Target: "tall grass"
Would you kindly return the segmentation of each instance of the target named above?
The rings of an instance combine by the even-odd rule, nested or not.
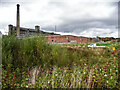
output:
[[[94,64],[97,60],[98,56],[96,56],[97,58],[92,57],[97,54],[91,51],[93,50],[81,50],[83,49],[77,50],[69,50],[65,48],[63,48],[58,45],[51,45],[47,44],[45,38],[42,36],[38,36],[22,38],[20,39],[16,37],[12,36],[4,36],[2,42],[2,52],[3,56],[2,57],[3,65],[8,66],[13,68],[22,67],[22,66],[25,67],[43,66],[45,65],[47,66],[51,66],[55,65],[60,66],[71,66],[73,63],[80,64],[85,60],[85,62],[90,63],[90,62]]]
[[[84,88],[88,88],[93,87],[91,88],[101,87],[99,88],[106,87],[116,87],[117,81],[117,75],[118,71],[117,66],[118,68],[117,60],[118,60],[117,56],[111,56],[110,51],[109,53],[107,49],[102,49],[98,51],[96,49],[84,48],[84,47],[76,49],[62,47],[59,45],[51,45],[46,43],[46,39],[42,36],[37,36],[21,38],[18,38],[14,36],[4,36],[2,40],[2,54],[3,74],[3,86],[6,87],[27,87],[25,86],[32,87],[43,87],[41,88],[48,87],[56,88],[59,87],[67,88],[69,87],[76,88],[80,88],[80,87]],[[29,69],[36,67],[36,66],[41,68],[40,72],[37,77],[35,85],[29,85]],[[111,79],[107,78],[106,75],[110,77],[111,77]],[[10,81],[11,82],[13,83],[11,85]],[[111,83],[109,85],[108,81],[109,82]],[[107,70],[110,69],[111,71]],[[111,84],[113,83],[114,85]]]
[[[9,66],[14,68],[23,66],[28,67],[35,66],[42,63],[42,56],[45,50],[46,50],[46,46],[49,46],[45,44],[44,40],[45,40],[42,36],[38,36],[37,38],[37,36],[29,38],[28,37],[19,39],[19,38],[12,36],[5,36],[4,38],[3,36],[2,45],[2,55],[3,53],[2,59],[3,63],[5,66]]]

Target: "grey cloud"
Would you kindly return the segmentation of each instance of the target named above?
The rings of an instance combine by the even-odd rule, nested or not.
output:
[[[33,27],[37,24],[40,25],[42,29],[50,31],[54,31],[54,27],[56,24],[57,28],[57,31],[60,32],[70,32],[79,33],[85,30],[89,30],[93,28],[99,28],[104,29],[111,28],[109,29],[117,27],[117,11],[118,10],[114,10],[112,13],[108,18],[98,18],[92,17],[86,14],[86,16],[82,17],[81,16],[79,17],[74,16],[75,15],[74,14],[79,16],[79,13],[85,12],[81,10],[83,9],[76,8],[79,6],[75,6],[75,10],[74,8],[67,5],[66,4],[65,2],[61,2],[49,1],[48,4],[48,6],[55,6],[55,8],[57,8],[61,9],[63,13],[57,18],[59,19],[63,22],[59,24],[57,24],[57,22],[50,26],[51,25],[43,25],[41,21],[38,21],[26,22],[20,25],[26,26],[24,25],[29,26],[31,27],[29,28],[35,28]],[[8,0],[4,0],[4,1],[2,0],[3,5],[2,3],[2,5],[6,7],[7,5],[11,6],[16,4],[17,2],[18,4],[18,1],[16,0],[12,0],[10,3]],[[24,5],[24,8],[25,9],[28,11],[30,10],[30,8],[26,6],[25,7],[25,3],[26,5],[33,1],[33,0],[26,1],[22,2],[24,0],[20,1],[19,2],[22,5],[20,6]],[[117,9],[117,2],[114,2],[106,4],[108,7],[115,7]],[[85,3],[83,4],[87,4],[85,5],[89,4],[90,6],[94,5],[92,6],[97,6],[98,4],[100,5],[99,3]],[[8,24],[4,23],[3,22],[3,26],[2,28]],[[78,5],[82,5],[83,3],[79,3]],[[43,13],[41,12],[43,11],[39,12],[37,13],[39,14]],[[105,3],[101,3],[101,5],[103,4],[104,7],[104,4]],[[84,7],[84,8],[88,8],[86,7],[88,6]],[[111,33],[113,32],[115,31],[111,31]],[[95,14],[97,13],[92,12]],[[72,15],[73,15],[73,16],[69,16]],[[41,16],[40,18],[42,18]],[[39,11],[39,8],[38,9]]]

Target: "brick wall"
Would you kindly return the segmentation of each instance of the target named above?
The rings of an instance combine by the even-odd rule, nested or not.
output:
[[[61,43],[66,43],[70,42],[75,41],[78,43],[83,43],[96,42],[95,39],[95,38],[84,37],[80,36],[81,37],[70,35],[59,35],[55,36],[46,36],[49,43],[56,43],[54,42]]]

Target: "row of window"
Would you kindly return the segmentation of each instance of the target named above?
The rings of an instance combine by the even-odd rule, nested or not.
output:
[[[83,38],[79,40],[83,41],[86,39]],[[87,41],[91,40],[90,41],[93,39],[87,39]],[[67,38],[65,39],[69,40],[69,38]],[[60,39],[59,37],[58,39]],[[52,36],[52,38],[53,38],[53,37]]]
[[[57,42],[57,40],[51,40],[53,43],[53,41]],[[87,43],[89,41],[87,38]],[[85,39],[80,40],[83,41]],[[70,42],[70,40],[67,41]],[[90,41],[91,41],[91,40],[90,39]]]
[[[70,39],[70,37],[50,37],[52,38],[56,38],[60,39],[63,38]],[[80,40],[83,40],[87,38],[80,38]],[[86,39],[89,40],[89,39],[92,40],[92,39],[93,38],[88,38]],[[78,39],[77,37],[76,39]]]

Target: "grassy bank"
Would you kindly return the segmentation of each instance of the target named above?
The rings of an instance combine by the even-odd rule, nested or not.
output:
[[[118,55],[113,55],[112,56],[108,49],[109,48],[97,50],[85,48],[84,47],[77,49],[62,47],[59,45],[53,45],[47,44],[45,38],[41,36],[28,37],[19,39],[17,37],[11,36],[4,36],[2,40],[2,52],[3,72],[3,88],[9,88],[7,87],[14,88],[18,88],[22,87],[31,88],[52,88],[70,88],[118,88],[118,83],[117,79],[118,75]],[[33,86],[29,81],[30,77],[30,71],[37,66],[39,70],[38,76],[37,74],[36,77],[36,82]]]

